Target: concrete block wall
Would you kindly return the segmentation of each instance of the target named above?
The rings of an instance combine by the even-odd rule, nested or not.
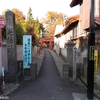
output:
[[[62,52],[60,52],[63,57],[67,60],[67,49],[65,48],[61,48],[60,51]]]
[[[8,72],[8,63],[7,63],[8,61],[7,61],[7,47],[6,47],[6,44],[3,45],[2,50],[3,50],[3,62],[4,62],[4,70],[7,72]],[[17,45],[17,60],[23,60],[23,46],[22,45]],[[37,54],[37,50],[36,47],[33,47],[34,54]],[[0,70],[2,65],[2,61],[0,60],[1,63],[0,63]],[[2,57],[1,53],[0,53],[0,57]],[[0,71],[0,76],[1,76],[1,71]],[[1,49],[0,49],[1,50]],[[2,58],[1,59],[2,59]]]

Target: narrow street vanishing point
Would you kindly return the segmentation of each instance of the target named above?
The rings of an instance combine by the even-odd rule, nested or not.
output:
[[[41,67],[40,72],[37,78],[38,79],[32,80],[28,80],[24,82],[20,85],[18,89],[17,89],[9,95],[9,100],[74,100],[72,93],[86,93],[86,91],[82,84],[83,83],[78,83],[77,81],[65,80],[67,81],[61,80],[61,79],[56,65],[53,58],[48,49],[45,49],[44,52],[44,59]]]

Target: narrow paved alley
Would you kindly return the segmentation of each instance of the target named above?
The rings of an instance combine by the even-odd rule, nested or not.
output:
[[[41,67],[40,72],[37,78],[38,79],[33,80],[29,80],[22,83],[19,88],[14,91],[14,92],[9,95],[9,100],[74,100],[73,95],[72,97],[72,93],[79,93],[83,92],[81,93],[86,93],[85,89],[80,87],[82,86],[80,85],[78,85],[73,82],[74,81],[67,80],[65,81],[61,80],[60,76],[54,61],[53,58],[48,49],[45,49],[44,52],[44,59]]]

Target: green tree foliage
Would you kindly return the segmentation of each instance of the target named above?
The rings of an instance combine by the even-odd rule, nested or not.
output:
[[[2,39],[5,40],[6,38],[6,24],[2,29]],[[8,9],[7,9],[2,12],[2,16],[5,20],[5,12],[10,10]]]
[[[25,17],[22,12],[23,11],[18,10],[20,9],[13,8],[12,11],[15,15],[15,19],[16,29],[16,36],[17,40],[16,38],[17,44],[22,44],[23,36],[24,33],[26,33],[26,29],[25,22],[26,24],[25,19]],[[3,35],[3,39],[6,39],[6,28],[5,26],[2,30]],[[5,12],[10,10],[8,9],[4,10],[2,13],[2,15],[5,19]]]
[[[40,36],[40,30],[44,31],[44,29],[43,24],[39,22],[38,18],[35,20],[33,17],[32,13],[32,9],[30,7],[27,15],[26,26],[27,33],[28,31],[29,33],[30,29],[34,30],[33,34],[34,33],[36,37],[36,43],[38,43]]]
[[[27,33],[28,31],[29,33],[29,30],[34,28],[34,19],[32,13],[32,9],[30,7],[27,15],[26,26]]]
[[[40,37],[40,30],[43,31],[44,31],[44,29],[43,24],[39,22],[38,17],[35,21],[32,14],[32,10],[30,7],[27,15],[27,19],[25,21],[25,15],[24,17],[23,12],[16,8],[13,8],[12,11],[15,15],[16,30],[16,35],[17,35],[16,39],[17,37],[16,41],[17,39],[17,44],[22,44],[23,36],[23,35],[28,33],[31,29],[34,30],[35,35],[36,33],[36,37],[37,43]],[[3,39],[6,39],[6,26],[2,29]],[[4,10],[2,13],[2,15],[5,19],[5,12],[10,10],[8,9]]]
[[[22,44],[24,31],[22,26],[20,22],[16,24],[16,43],[20,45]]]
[[[45,32],[45,29],[42,23],[40,23],[40,28],[42,32]]]
[[[41,24],[38,19],[38,17],[35,21],[34,19],[34,31],[36,35],[36,40],[38,44],[39,40],[40,36],[41,38],[41,32],[44,32],[45,27],[44,29],[42,22]]]
[[[38,42],[38,40],[40,36],[40,24],[38,18],[35,20],[34,21],[34,32],[36,35],[36,39]]]
[[[2,39],[5,40],[6,38],[6,27],[5,25],[2,29]]]
[[[15,20],[16,24],[19,24],[20,23],[22,28],[24,32],[25,35],[26,31],[26,27],[25,16],[24,17],[23,12],[16,8],[13,8],[12,11],[15,15]]]
[[[42,23],[45,24],[46,32],[46,36],[49,37],[53,37],[54,36],[55,26],[58,24],[62,24],[63,26],[64,22],[64,21],[66,17],[66,15],[62,13],[52,12],[54,11],[48,11],[46,15],[46,16],[47,17],[42,19]]]
[[[16,29],[16,43],[18,44],[22,44],[23,36],[23,34],[27,33],[26,32],[26,28],[25,15],[24,17],[23,12],[18,9],[14,8],[13,7],[12,11],[15,15]]]
[[[15,15],[15,20],[16,22],[20,22],[25,21],[25,17],[22,12],[23,11],[18,10],[20,9],[14,8],[13,7],[12,11]]]
[[[27,20],[29,21],[34,20],[31,7],[30,6],[27,16]]]

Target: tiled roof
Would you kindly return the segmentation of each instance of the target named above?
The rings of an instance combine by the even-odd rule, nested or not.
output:
[[[74,15],[76,16],[72,16],[68,18],[65,22],[65,26],[66,25],[70,22],[70,24],[76,22],[78,19],[79,21],[79,15]]]
[[[100,17],[95,17],[95,20],[94,20],[96,24],[100,25]]]
[[[70,25],[78,21],[79,21],[79,15],[74,15],[76,16],[72,16],[68,18],[65,22],[65,27],[60,33],[55,35],[55,36],[59,36],[59,35],[64,33],[68,28]]]

